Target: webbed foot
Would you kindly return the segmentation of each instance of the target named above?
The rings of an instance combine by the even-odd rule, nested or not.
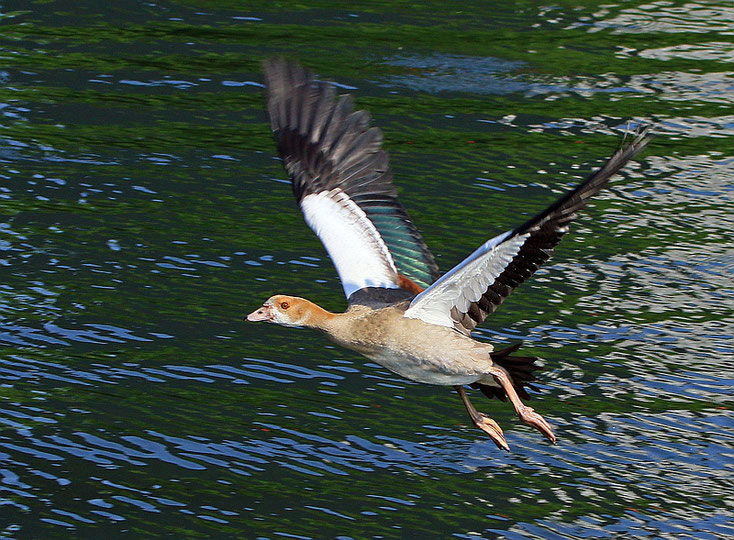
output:
[[[508,452],[511,450],[499,425],[493,420],[486,415],[477,411],[470,401],[463,387],[459,385],[454,387],[460,396],[475,426],[487,434],[499,448]]]
[[[556,444],[556,438],[549,423],[538,413],[534,411],[531,407],[525,406],[517,411],[518,416],[525,424],[535,428],[541,432],[551,443]]]
[[[510,448],[499,425],[485,414],[479,412],[477,417],[472,417],[472,419],[476,427],[477,427],[486,433],[500,449],[510,452]]]

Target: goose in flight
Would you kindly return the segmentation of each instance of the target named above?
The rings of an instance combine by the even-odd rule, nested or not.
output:
[[[502,430],[496,422],[473,407],[464,386],[481,390],[486,396],[509,400],[521,421],[539,430],[552,444],[557,440],[548,421],[523,402],[534,376],[536,358],[513,355],[519,345],[496,352],[489,343],[471,338],[471,331],[500,306],[515,288],[531,276],[548,258],[588,199],[606,186],[612,176],[645,147],[651,138],[647,129],[622,145],[600,169],[536,216],[515,228],[490,239],[444,275],[397,197],[387,153],[381,148],[382,132],[370,125],[367,111],[355,111],[350,95],[337,96],[331,83],[316,80],[311,72],[295,63],[274,57],[264,63],[268,112],[277,147],[304,218],[323,243],[336,268],[349,305],[345,313],[331,313],[306,299],[278,294],[269,298],[246,319],[319,330],[339,345],[358,352],[404,378],[421,383],[452,386],[459,395],[474,424],[492,439],[499,448],[510,451]]]

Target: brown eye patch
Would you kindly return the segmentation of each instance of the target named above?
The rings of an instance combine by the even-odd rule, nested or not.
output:
[[[284,301],[285,302],[281,302],[280,305],[281,309],[286,310],[290,307],[290,305],[289,303]]]

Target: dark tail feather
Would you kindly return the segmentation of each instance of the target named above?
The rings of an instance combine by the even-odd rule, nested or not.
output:
[[[531,399],[526,389],[527,388],[534,391],[538,390],[529,383],[537,379],[533,372],[542,368],[534,363],[539,359],[535,357],[509,356],[520,348],[521,342],[505,349],[491,353],[491,360],[506,370],[512,378],[514,388],[522,399]],[[479,383],[472,383],[470,387],[481,390],[484,395],[491,399],[496,397],[502,401],[507,401],[507,396],[502,388],[486,385]]]

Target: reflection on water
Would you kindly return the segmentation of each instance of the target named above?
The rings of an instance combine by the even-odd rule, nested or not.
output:
[[[267,3],[193,2],[82,4],[57,1],[3,4],[4,31],[0,51],[0,110],[2,114],[0,256],[0,535],[9,537],[90,536],[127,532],[188,537],[402,538],[416,536],[474,538],[726,537],[733,534],[730,490],[734,452],[731,388],[734,384],[732,156],[732,120],[726,109],[732,89],[726,3],[642,2],[584,7],[465,4],[461,10],[435,5],[356,6],[346,11],[323,5],[288,7]],[[550,263],[494,314],[477,336],[502,346],[519,341],[547,367],[532,405],[553,423],[560,444],[550,447],[516,419],[507,404],[474,399],[504,426],[513,454],[502,454],[470,424],[450,389],[414,385],[305,331],[245,325],[240,318],[275,291],[307,296],[333,310],[345,307],[333,266],[298,212],[269,134],[261,96],[259,63],[275,52],[298,57],[371,110],[384,132],[402,199],[446,270],[490,236],[518,224],[518,215],[535,213],[611,152],[629,126],[656,120],[660,135],[640,161],[591,204]]]
[[[467,92],[475,94],[503,94],[524,93],[529,97],[540,95],[575,92],[587,95],[596,92],[610,93],[644,91],[622,85],[612,85],[612,79],[608,78],[603,81],[587,79],[579,81],[574,81],[567,77],[556,79],[550,79],[545,83],[536,82],[540,77],[527,77],[524,73],[528,67],[527,63],[506,61],[498,58],[432,54],[428,56],[398,57],[387,62],[390,65],[405,68],[408,74],[389,76],[390,86],[401,86],[429,93],[446,92]]]
[[[411,74],[392,76],[389,80],[394,84],[426,92],[463,92],[497,94],[505,94],[530,90],[531,86],[522,82],[510,79],[505,75],[521,68],[525,64],[488,57],[462,57],[454,55],[440,55],[435,54],[428,56],[398,57],[386,63],[406,69]]]
[[[634,6],[622,10],[613,17],[607,9],[597,12],[596,17],[602,19],[595,22],[589,31],[611,30],[613,34],[650,34],[658,32],[673,33],[689,32],[703,34],[731,31],[731,24],[734,20],[734,9],[730,5],[713,3],[656,1],[647,3],[641,2]]]
[[[711,42],[692,45],[688,44],[654,49],[648,49],[640,53],[640,57],[658,60],[667,61],[678,59],[695,60],[702,60],[706,61],[711,60],[721,62],[730,62],[734,61],[734,47],[731,43],[721,42]]]

